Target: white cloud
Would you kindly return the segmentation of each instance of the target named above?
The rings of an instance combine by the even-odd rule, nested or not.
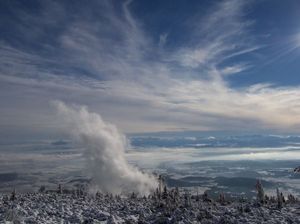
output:
[[[220,69],[220,74],[225,75],[229,75],[241,72],[249,68],[249,66],[241,64],[238,64],[236,65],[224,67],[221,71]]]
[[[128,193],[133,191],[142,195],[147,195],[157,187],[157,182],[154,176],[144,173],[143,173],[133,166],[129,165],[125,157],[125,150],[127,149],[128,143],[126,137],[112,124],[105,122],[98,113],[90,113],[85,107],[76,108],[70,107],[63,103],[55,101],[54,103],[59,113],[60,117],[63,121],[67,121],[66,131],[73,135],[78,143],[83,147],[83,153],[86,163],[88,174],[92,179],[92,182],[95,186],[97,191],[107,192],[115,194]]]
[[[38,111],[40,116],[45,112],[44,121],[41,117],[40,122],[54,123],[47,102],[53,99],[61,99],[65,101],[88,105],[93,110],[101,113],[103,117],[117,124],[125,132],[153,131],[190,129],[197,130],[232,129],[236,130],[269,128],[284,131],[299,131],[300,119],[300,91],[298,87],[278,87],[262,84],[240,88],[232,88],[226,81],[226,75],[240,72],[252,66],[251,62],[240,62],[224,65],[225,60],[255,51],[260,47],[250,40],[251,38],[247,30],[252,21],[245,20],[243,10],[245,2],[233,0],[221,1],[205,15],[191,25],[193,28],[189,34],[192,40],[168,51],[157,45],[157,36],[152,39],[146,32],[146,27],[131,14],[130,7],[136,2],[125,2],[120,13],[116,13],[108,1],[101,3],[102,20],[94,20],[87,15],[71,21],[68,28],[55,39],[61,45],[56,59],[44,57],[1,43],[1,85],[18,89],[13,93],[4,88],[0,91],[10,98],[1,98],[2,104],[12,113],[4,118],[14,125],[14,117],[23,117],[25,126],[37,122],[32,117],[22,113],[24,111],[34,114]],[[160,35],[160,45],[172,39],[172,33]],[[24,104],[10,106],[13,100],[18,103],[18,99],[23,99]],[[0,116],[0,122],[7,124]],[[79,67],[83,72],[75,71]],[[67,68],[74,68],[70,72]]]

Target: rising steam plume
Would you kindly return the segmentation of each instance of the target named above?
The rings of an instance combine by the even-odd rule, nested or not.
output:
[[[81,146],[82,145],[84,149],[83,154],[86,160],[87,170],[92,178],[93,186],[98,190],[115,194],[133,191],[142,195],[148,195],[157,185],[157,180],[151,175],[143,173],[136,168],[127,163],[125,156],[125,151],[128,144],[125,136],[113,125],[104,121],[99,114],[89,112],[86,107],[71,107],[60,101],[56,101],[54,104],[58,111],[59,116],[66,122],[68,122],[67,129]]]

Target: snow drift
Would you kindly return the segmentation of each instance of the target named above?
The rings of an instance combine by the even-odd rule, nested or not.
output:
[[[77,143],[78,143],[84,147],[83,154],[86,160],[88,174],[92,179],[93,187],[100,191],[116,194],[133,191],[142,195],[147,195],[158,185],[155,177],[149,174],[143,173],[133,166],[129,165],[125,157],[125,151],[128,146],[128,143],[125,136],[119,132],[116,126],[102,120],[101,116],[98,114],[89,112],[86,107],[70,107],[60,101],[56,101],[54,104],[58,111],[59,118],[64,119],[64,123],[67,122],[66,128],[74,137]]]

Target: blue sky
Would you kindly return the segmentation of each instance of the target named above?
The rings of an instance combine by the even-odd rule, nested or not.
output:
[[[181,131],[190,130],[211,131],[262,132],[299,133],[300,125],[300,77],[298,73],[300,68],[300,2],[296,0],[276,0],[244,1],[233,0],[215,1],[204,0],[200,1],[156,1],[137,0],[133,1],[32,1],[0,1],[0,103],[0,139],[30,138],[37,135],[46,137],[60,133],[63,121],[57,119],[55,110],[51,105],[52,100],[60,100],[68,104],[85,105],[92,111],[100,114],[106,120],[116,124],[124,133],[167,131]]]

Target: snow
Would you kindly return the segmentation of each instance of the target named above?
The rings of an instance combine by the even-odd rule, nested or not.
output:
[[[154,194],[148,197],[124,197],[100,194],[94,195],[61,194],[53,192],[49,193],[36,193],[16,194],[15,200],[10,200],[9,195],[0,195],[0,223],[183,223],[244,223],[263,223],[267,224],[284,223],[300,223],[300,202],[286,202],[282,209],[278,209],[276,203],[268,202],[267,204],[261,205],[254,200],[250,201],[225,201],[220,202],[211,200],[205,200],[199,197],[181,193],[175,197],[175,190],[170,190],[166,193],[158,194]]]

